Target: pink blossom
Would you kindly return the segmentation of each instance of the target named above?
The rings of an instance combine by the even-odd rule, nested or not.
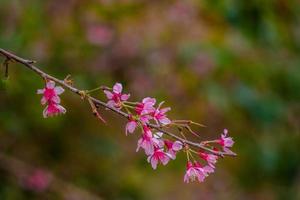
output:
[[[176,153],[181,150],[183,146],[182,142],[178,141],[173,142],[169,140],[165,140],[164,142],[166,146],[167,150],[167,152],[173,160],[174,159],[176,158]]]
[[[43,112],[43,114],[44,118],[45,118],[58,115],[59,114],[64,114],[66,111],[66,109],[62,106],[53,102],[50,102],[46,107]]]
[[[87,28],[87,38],[89,42],[95,45],[99,45],[100,46],[104,45],[108,45],[111,41],[113,37],[113,32],[109,27],[102,25],[92,25]]]
[[[207,175],[214,172],[214,168],[208,165],[207,165],[203,167],[200,163],[196,161],[194,164],[194,165],[199,171],[201,173],[206,177],[209,176]]]
[[[148,155],[149,155],[153,154],[154,150],[154,142],[151,130],[146,126],[143,126],[143,132],[142,136],[138,141],[138,143],[136,151],[139,151],[140,148],[143,148],[145,150],[145,154]]]
[[[203,182],[205,178],[207,175],[206,171],[201,167],[197,164],[195,165],[194,166],[192,162],[188,161],[187,164],[187,168],[186,172],[184,176],[184,182],[189,183],[190,179],[191,181],[195,181],[196,179],[200,182]]]
[[[55,82],[53,81],[49,81],[46,83],[46,87],[37,91],[38,94],[43,94],[43,96],[41,100],[41,104],[43,105],[47,104],[46,108],[44,109],[43,114],[44,118],[57,115],[66,112],[66,109],[60,105],[59,106],[60,100],[60,99],[59,95],[63,93],[64,91],[64,89],[63,88],[59,86],[55,86]]]
[[[153,98],[147,97],[143,99],[142,102],[137,104],[135,110],[137,113],[137,114],[142,116],[143,115],[151,113],[155,111],[154,104],[155,106],[156,100],[157,99]]]
[[[24,187],[26,187],[28,189],[32,190],[36,192],[42,192],[46,190],[49,186],[52,180],[52,176],[50,173],[43,170],[37,169],[39,170],[36,170],[31,174],[24,180]]]
[[[140,121],[144,124],[149,123],[149,120],[153,119],[152,118],[150,115],[146,114],[138,116]]]
[[[169,161],[170,160],[170,156],[169,154],[164,152],[162,149],[157,148],[156,147],[153,153],[154,154],[149,155],[147,159],[148,162],[151,163],[152,168],[155,169],[157,168],[157,165],[159,162],[163,164],[164,165],[166,165]]]
[[[135,130],[138,124],[137,123],[135,120],[130,120],[126,125],[126,135],[129,133],[133,133]]]
[[[222,149],[226,152],[233,152],[228,148],[231,148],[233,146],[234,142],[232,138],[233,137],[227,137],[228,133],[228,130],[226,129],[224,129],[224,133],[222,134],[220,139],[219,140],[219,144],[224,148]]]
[[[208,165],[214,168],[218,158],[218,156],[212,154],[202,153],[204,152],[199,152],[199,154],[200,158],[205,159],[203,160],[207,161]]]
[[[129,99],[130,95],[131,94],[122,94],[122,88],[123,90],[122,84],[118,83],[116,83],[113,87],[112,91],[106,90],[104,90],[104,92],[109,100],[107,103],[108,105],[112,107],[121,108],[122,104],[122,101],[125,101]]]
[[[58,104],[60,103],[60,99],[58,95],[62,94],[64,91],[64,89],[62,87],[58,86],[55,87],[55,82],[53,81],[48,81],[45,88],[37,90],[37,94],[43,94],[43,96],[41,100],[41,104],[44,105],[49,102],[57,103]]]
[[[160,109],[161,105],[165,102],[161,102],[158,107],[153,113],[153,117],[157,124],[162,123],[160,124],[166,125],[171,123],[171,120],[167,118],[166,113],[167,112],[172,109],[169,107]]]

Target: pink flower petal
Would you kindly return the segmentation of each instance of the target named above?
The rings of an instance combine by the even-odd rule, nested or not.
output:
[[[225,137],[228,133],[228,129],[224,129],[223,131],[225,135]]]
[[[161,115],[162,114],[166,114],[165,113],[171,110],[171,108],[169,107],[167,107],[160,110]]]
[[[151,160],[151,165],[154,170],[157,168],[158,160],[154,157],[153,157],[149,160]]]
[[[55,86],[55,82],[53,81],[48,81],[46,85],[47,88],[49,89],[53,89]]]
[[[159,119],[159,122],[164,125],[167,125],[171,123],[171,120],[166,117],[163,117]]]
[[[61,103],[60,102],[60,98],[58,96],[54,96],[51,100],[53,102],[57,104]]]
[[[105,93],[107,98],[110,99],[114,98],[113,97],[113,93],[107,90],[102,91]]]
[[[156,101],[156,99],[155,98],[147,97],[145,98],[141,101],[145,104],[148,103],[146,104],[151,104],[152,106],[155,105]]]
[[[115,106],[115,102],[112,100],[111,100],[107,102],[107,105],[111,107],[114,107]]]
[[[122,91],[122,84],[118,83],[116,83],[113,87],[113,92],[117,94],[120,94]]]
[[[153,154],[154,150],[154,147],[152,142],[145,142],[144,147],[145,153],[146,155],[150,155]]]
[[[182,142],[178,141],[175,141],[172,146],[172,149],[175,151],[180,151],[181,150],[183,146]]]
[[[43,94],[45,91],[45,89],[38,89],[37,92],[37,94]]]
[[[64,91],[64,89],[62,87],[58,86],[54,88],[54,90],[57,96],[58,95],[59,95],[63,93]]]
[[[122,94],[121,96],[121,100],[124,101],[128,100],[130,96],[130,94]]]
[[[137,124],[135,121],[131,121],[127,123],[126,126],[126,134],[127,136],[127,132],[132,133],[133,133],[136,128]]]
[[[47,99],[43,96],[41,100],[41,104],[44,105],[47,103]]]
[[[176,152],[171,149],[168,151],[168,153],[171,159],[175,160],[176,158]]]
[[[170,158],[170,155],[165,154],[164,156],[160,157],[160,160],[163,165],[165,165],[169,162]]]
[[[59,110],[59,113],[64,114],[66,113],[66,109],[62,106],[61,105],[57,105],[57,109]]]
[[[203,167],[203,170],[207,173],[213,173],[214,172],[214,168],[211,168],[213,167],[206,165],[208,166]]]

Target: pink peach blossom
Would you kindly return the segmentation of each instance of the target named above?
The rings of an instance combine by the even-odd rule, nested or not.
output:
[[[150,155],[153,154],[154,150],[154,143],[153,136],[151,131],[147,126],[143,126],[143,132],[142,136],[138,141],[138,143],[136,151],[139,151],[140,148],[143,148],[145,152],[146,155]]]
[[[173,160],[176,158],[176,153],[181,150],[183,146],[182,142],[178,141],[173,142],[169,140],[164,140],[165,145],[167,150],[167,152]]]
[[[154,104],[155,106],[156,100],[157,99],[153,98],[147,97],[143,99],[142,102],[138,103],[135,108],[136,113],[139,115],[143,115],[151,113],[155,111]]]
[[[58,115],[61,114],[65,114],[66,110],[64,107],[58,104],[51,102],[46,106],[46,107],[43,112],[43,114],[44,118],[45,118]]]
[[[164,102],[161,102],[158,107],[153,113],[153,117],[156,122],[158,125],[161,124],[166,125],[171,123],[171,120],[166,116],[166,112],[170,111],[172,109],[169,107],[160,109],[160,108]]]
[[[148,162],[151,163],[152,168],[155,169],[157,168],[157,164],[159,163],[163,163],[161,164],[165,165],[169,162],[170,158],[170,155],[169,154],[164,152],[162,149],[157,148],[156,147],[153,153],[154,154],[149,155],[147,159]]]
[[[218,142],[219,142],[219,144],[224,148],[222,149],[226,152],[230,152],[228,153],[233,152],[228,148],[231,148],[233,146],[234,142],[232,137],[227,137],[228,133],[228,130],[226,129],[224,129],[224,131],[222,135],[221,136],[221,137]]]
[[[37,94],[43,94],[43,96],[41,100],[41,104],[44,105],[49,102],[57,103],[58,104],[60,103],[60,99],[58,95],[62,94],[64,91],[64,89],[62,87],[58,86],[55,87],[55,82],[53,81],[48,81],[45,88],[37,90]]]
[[[43,112],[44,119],[45,118],[67,112],[66,111],[66,109],[60,105],[59,106],[60,100],[60,99],[59,95],[63,93],[64,91],[64,89],[63,88],[59,86],[55,86],[55,82],[53,81],[47,81],[45,88],[41,89],[40,88],[37,92],[38,94],[42,94],[43,96],[41,100],[41,104],[44,105],[48,104],[47,105]]]
[[[200,182],[203,182],[205,178],[207,175],[208,174],[204,171],[205,170],[196,164],[196,167],[195,164],[194,166],[192,162],[188,161],[187,164],[187,168],[186,172],[184,176],[184,182],[189,183],[191,181],[195,181],[196,179]]]
[[[108,100],[107,104],[112,107],[121,108],[122,106],[122,101],[125,101],[129,99],[130,95],[131,94],[122,94],[122,88],[123,90],[122,84],[118,83],[116,83],[113,87],[112,91],[106,90],[104,90],[104,92],[109,101]]]
[[[199,171],[201,173],[206,177],[209,175],[207,174],[213,173],[215,168],[211,167],[212,166],[207,165],[203,167],[197,160],[195,163],[194,161],[194,165]]]
[[[203,160],[207,161],[208,165],[214,168],[218,158],[218,156],[212,154],[208,154],[203,152],[199,152],[199,154],[200,158],[205,159]]]

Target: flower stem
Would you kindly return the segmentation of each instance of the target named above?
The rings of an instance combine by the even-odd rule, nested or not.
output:
[[[94,89],[88,90],[86,92],[87,94],[100,90],[102,90],[103,87],[101,86],[98,87]]]

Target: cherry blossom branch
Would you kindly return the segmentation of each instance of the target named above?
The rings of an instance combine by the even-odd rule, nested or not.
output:
[[[61,80],[44,72],[34,65],[35,61],[25,59],[17,56],[5,50],[0,48],[0,53],[6,58],[5,63],[6,69],[9,62],[16,62],[22,64],[46,80],[51,80],[61,85],[69,90],[74,93],[81,96],[83,98],[87,98],[92,107],[93,113],[100,119],[103,121],[105,120],[98,113],[96,108],[92,105],[93,103],[97,106],[101,106],[114,112],[128,119],[130,115],[114,107],[108,105],[104,102],[91,96],[86,94],[86,91],[76,88],[69,83],[68,82],[68,78]],[[200,143],[190,141],[165,130],[161,125],[151,124],[152,123],[147,123],[148,126],[173,138],[180,141],[184,144],[186,144],[203,150],[222,157],[227,156],[236,156],[235,152],[229,152],[217,151],[204,145],[210,143],[209,141],[205,141]]]
[[[41,103],[45,108],[42,114],[45,118],[65,113],[66,109],[60,104],[61,101],[60,96],[64,91],[63,87],[80,96],[82,100],[87,100],[92,110],[92,112],[102,123],[107,123],[100,114],[98,110],[99,106],[112,111],[127,119],[125,131],[126,134],[135,132],[136,128],[142,129],[142,134],[137,143],[137,151],[142,148],[148,157],[147,160],[155,170],[159,163],[166,165],[170,160],[174,160],[178,152],[182,151],[186,153],[187,163],[187,169],[184,178],[184,182],[188,183],[197,179],[199,182],[203,182],[206,177],[215,171],[215,165],[219,157],[230,156],[237,156],[231,149],[234,143],[233,139],[229,136],[226,128],[219,139],[207,141],[195,142],[188,140],[185,134],[187,132],[199,138],[200,136],[192,129],[191,125],[203,127],[204,125],[188,120],[170,120],[166,113],[172,109],[169,107],[162,108],[164,101],[156,105],[156,98],[144,97],[142,101],[134,102],[128,101],[130,94],[122,93],[123,87],[121,83],[116,83],[112,88],[103,86],[90,90],[81,90],[73,86],[73,82],[68,75],[63,81],[44,72],[34,65],[35,61],[27,60],[19,57],[7,51],[0,49],[0,54],[4,56],[5,60],[3,64],[5,68],[5,75],[8,76],[8,66],[9,62],[16,62],[22,64],[40,76],[45,80],[45,88],[37,90],[37,93],[42,95]],[[92,96],[91,93],[102,89],[109,102],[106,103]],[[176,134],[165,129],[176,128],[178,134]],[[197,157],[193,157],[196,153]],[[55,86],[56,83],[60,86]]]

